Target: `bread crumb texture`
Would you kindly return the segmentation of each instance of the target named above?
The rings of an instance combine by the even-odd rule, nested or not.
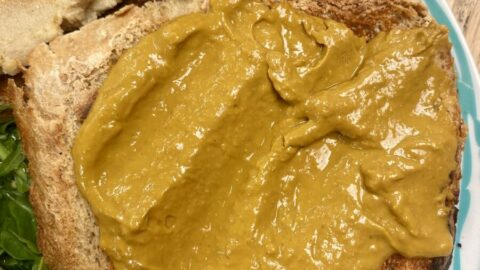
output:
[[[27,56],[37,45],[44,42],[48,42],[63,33],[63,28],[73,29],[94,20],[104,11],[113,8],[120,0],[0,0],[0,32],[3,36],[0,40],[0,74],[4,73],[11,75],[17,74],[27,64]]]

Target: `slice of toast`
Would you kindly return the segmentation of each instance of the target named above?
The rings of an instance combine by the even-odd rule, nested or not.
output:
[[[13,91],[18,126],[21,131],[25,149],[29,159],[30,172],[33,180],[30,194],[30,198],[36,214],[38,225],[38,244],[44,255],[47,263],[53,269],[108,269],[110,265],[107,258],[99,248],[98,228],[88,205],[77,189],[73,173],[73,163],[70,152],[74,137],[109,69],[122,52],[126,49],[133,46],[138,39],[157,28],[161,24],[167,20],[185,13],[201,10],[200,2],[187,0],[183,1],[176,0],[149,4],[142,8],[134,6],[127,6],[107,18],[95,21],[87,25],[80,30],[58,38],[48,45],[42,44],[34,50],[30,57],[30,67],[25,75],[26,88],[39,91]]]
[[[148,3],[141,7],[130,5],[105,18],[92,22],[79,30],[58,38],[48,45],[42,44],[34,50],[29,59],[30,68],[24,74],[25,85],[16,85],[13,80],[9,81],[9,89],[16,119],[21,133],[33,181],[30,196],[38,221],[38,242],[48,265],[53,269],[112,269],[108,259],[99,247],[99,235],[93,214],[77,188],[73,172],[73,162],[70,153],[75,136],[109,70],[122,52],[131,47],[143,36],[155,30],[165,21],[186,13],[206,11],[207,7],[205,0],[167,0],[162,2]],[[409,0],[382,1],[378,0],[290,0],[292,5],[311,14],[344,22],[358,34],[370,38],[380,31],[395,28],[406,28],[425,25],[432,22],[425,8],[421,3]],[[382,269],[447,269],[451,257],[407,259],[396,255],[386,261]],[[456,89],[452,88],[444,100],[452,116],[452,124],[458,128],[457,161],[459,165],[465,131],[461,118]],[[437,63],[451,74],[451,79],[455,80],[449,47],[438,54]],[[460,166],[451,173],[451,195],[447,204],[453,205],[458,197],[458,182],[460,178]],[[454,233],[455,215],[453,210],[450,228]]]

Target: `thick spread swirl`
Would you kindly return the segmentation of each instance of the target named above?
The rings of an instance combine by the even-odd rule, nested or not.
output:
[[[309,16],[283,4],[270,8],[259,2],[217,0],[207,14],[193,14],[179,18],[146,37],[119,59],[100,91],[93,107],[78,136],[73,150],[78,184],[95,213],[101,233],[101,245],[118,269],[376,269],[395,252],[408,257],[428,257],[448,255],[453,247],[447,223],[450,209],[445,206],[450,172],[456,167],[455,156],[457,143],[455,127],[443,98],[451,92],[453,82],[435,61],[439,51],[449,47],[446,30],[437,26],[381,33],[368,43],[340,23]]]

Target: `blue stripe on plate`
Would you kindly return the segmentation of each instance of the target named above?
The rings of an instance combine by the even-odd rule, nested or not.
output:
[[[476,119],[477,111],[475,94],[472,81],[472,72],[468,65],[467,56],[459,36],[462,34],[456,32],[452,22],[437,0],[425,0],[431,14],[439,23],[447,26],[449,30],[449,36],[452,43],[455,56],[457,79],[457,84],[459,93],[459,97],[462,109],[462,114],[465,121],[472,119],[475,126],[469,126],[469,129],[474,129],[477,136],[475,139],[479,143],[480,128],[480,124]],[[471,194],[467,188],[471,180],[472,174],[472,160],[471,143],[467,136],[463,158],[463,164],[462,169],[463,177],[460,188],[460,198],[458,220],[457,218],[456,244],[460,241],[465,222],[470,206]],[[461,256],[460,258],[461,249],[455,244],[453,262],[453,270],[461,270]]]

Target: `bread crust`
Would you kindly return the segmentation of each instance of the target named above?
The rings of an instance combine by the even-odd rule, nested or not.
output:
[[[98,229],[88,204],[77,189],[73,173],[73,163],[70,153],[75,135],[86,116],[99,88],[106,77],[109,69],[126,49],[134,45],[139,38],[156,29],[164,22],[181,14],[201,11],[207,8],[204,0],[169,0],[164,2],[148,3],[142,7],[128,5],[108,17],[92,22],[81,29],[56,39],[48,45],[42,44],[34,50],[29,59],[30,67],[24,74],[25,85],[17,85],[13,80],[9,81],[9,92],[18,126],[23,139],[26,154],[30,162],[29,167],[33,181],[30,196],[38,221],[38,243],[51,269],[112,269],[107,257],[99,248]],[[432,22],[424,6],[419,1],[403,0],[386,1],[376,0],[357,1],[353,0],[290,0],[292,5],[313,15],[338,20],[349,26],[358,34],[370,38],[380,31],[396,28],[407,28],[426,25]],[[446,203],[453,206],[458,200],[460,174],[460,162],[466,130],[461,117],[456,87],[452,84],[451,94],[444,98],[452,116],[452,120],[458,131],[457,159],[458,167],[451,174],[450,195]],[[395,254],[385,262],[382,269],[448,269],[452,257],[430,258],[405,258]],[[449,47],[438,55],[438,64],[446,70],[454,83],[455,77]],[[455,228],[455,210],[453,207],[450,225],[453,236]]]

